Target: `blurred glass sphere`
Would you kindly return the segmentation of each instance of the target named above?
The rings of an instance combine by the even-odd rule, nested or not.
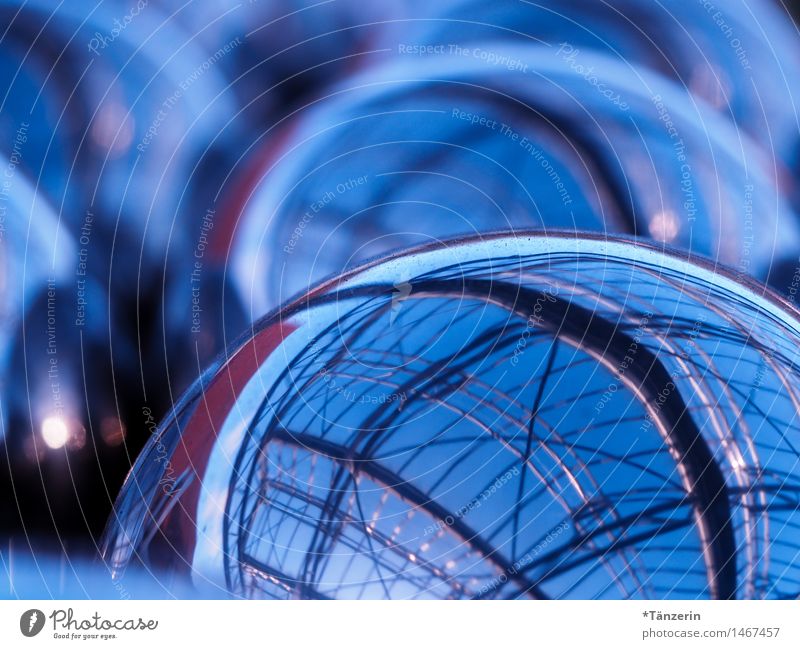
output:
[[[639,0],[574,0],[568,3],[552,0],[494,0],[448,0],[415,9],[413,21],[394,23],[395,34],[384,38],[394,44],[461,45],[473,56],[476,45],[488,39],[547,44],[560,49],[574,67],[590,67],[583,55],[592,51],[603,52],[626,66],[633,75],[636,69],[649,69],[677,82],[750,135],[779,166],[797,166],[800,144],[798,133],[798,90],[800,83],[797,66],[788,62],[800,59],[799,35],[786,8],[771,0],[734,0],[727,2],[643,2]]]
[[[501,229],[538,228],[635,234],[728,264],[744,274],[768,281],[773,263],[794,256],[799,242],[797,219],[780,191],[770,159],[739,130],[668,80],[588,50],[580,56],[591,77],[575,69],[559,48],[482,42],[483,59],[447,50],[423,59],[409,55],[348,80],[299,114],[283,132],[268,132],[221,208],[209,248],[228,263],[228,272],[243,304],[254,319],[322,279],[365,259],[410,245]]]
[[[24,531],[30,535],[86,533],[88,527],[98,534],[124,470],[129,466],[124,447],[127,431],[123,423],[112,374],[112,363],[132,364],[131,347],[122,343],[111,350],[108,333],[114,321],[109,319],[107,295],[86,271],[88,233],[94,224],[90,217],[83,234],[73,239],[43,193],[37,193],[20,163],[22,154],[14,152],[0,164],[0,378],[0,538]]]
[[[760,285],[657,246],[602,237],[523,233],[477,236],[418,248],[366,264],[318,286],[262,321],[204,373],[151,439],[126,482],[104,536],[104,558],[118,579],[132,566],[189,578],[201,594],[277,598],[771,598],[796,596],[800,567],[796,537],[800,483],[796,437],[800,392],[798,311]]]
[[[90,265],[93,273],[104,280],[123,264],[126,281],[115,284],[118,293],[136,284],[137,272],[148,277],[161,266],[167,241],[186,236],[178,215],[198,207],[193,201],[203,196],[202,162],[214,137],[225,130],[228,119],[236,114],[235,102],[225,90],[227,83],[216,63],[225,54],[200,48],[193,36],[156,6],[134,2],[129,8],[113,2],[69,2],[56,5],[46,0],[33,0],[23,3],[1,0],[0,15],[5,26],[0,58],[0,81],[7,90],[2,103],[2,125],[15,128],[21,123],[32,124],[23,162],[37,179],[37,190],[47,192],[63,217],[63,225],[77,238],[86,210],[96,214],[94,235],[96,252]],[[115,244],[127,253],[114,270],[111,254]]]
[[[234,135],[238,104],[228,89],[222,61],[242,43],[243,33],[208,50],[167,11],[154,3],[84,2],[53,3],[43,0],[21,3],[0,0],[0,21],[4,25],[0,56],[0,82],[5,89],[0,105],[0,129],[26,132],[19,150],[19,169],[27,171],[35,191],[52,205],[63,244],[57,254],[66,259],[67,287],[58,291],[58,342],[61,367],[69,354],[78,373],[74,381],[60,383],[69,406],[91,411],[92,422],[71,413],[67,419],[80,419],[87,453],[95,435],[100,449],[94,472],[110,476],[91,487],[114,491],[131,460],[122,444],[131,430],[134,454],[143,438],[141,402],[164,411],[169,378],[156,361],[164,339],[156,335],[156,317],[164,301],[164,274],[179,274],[191,267],[197,228],[216,188],[208,179],[227,173],[217,147],[217,138],[227,146]],[[18,367],[46,367],[38,337],[30,336]],[[48,418],[47,439],[58,443],[70,421]],[[40,402],[38,386],[18,382],[19,398]],[[30,311],[29,332],[37,331],[46,313],[45,305]],[[111,446],[127,457],[110,460],[103,455]],[[33,408],[37,431],[50,413],[40,414]],[[59,468],[64,485],[73,480],[65,466]],[[35,218],[35,228],[49,229],[48,220]],[[86,308],[76,309],[77,292]],[[73,466],[78,481],[83,471]],[[75,328],[73,319],[85,323]]]
[[[41,352],[46,352],[49,347],[47,336],[48,332],[55,338],[55,294],[58,288],[64,289],[74,277],[71,263],[76,257],[76,244],[64,230],[59,228],[59,221],[46,198],[38,194],[20,166],[21,154],[14,152],[9,156],[0,156],[0,170],[3,180],[0,194],[0,388],[3,398],[1,439],[6,434],[9,416],[27,414],[27,404],[16,403],[12,393],[26,391],[21,378],[28,377],[35,393],[37,384],[44,384],[50,364],[45,356],[45,363],[33,368],[30,376],[14,364],[24,340],[25,321],[35,306],[47,311],[47,292],[51,292],[50,307],[51,327],[29,331]],[[24,145],[28,134],[24,131],[18,131],[19,146]],[[14,394],[21,399],[24,394]]]

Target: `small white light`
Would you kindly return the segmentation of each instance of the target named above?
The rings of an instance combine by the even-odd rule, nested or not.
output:
[[[60,417],[56,416],[52,416],[45,419],[42,424],[41,434],[44,441],[50,448],[55,449],[63,447],[69,441],[69,431],[66,422]]]
[[[649,224],[648,228],[651,237],[656,240],[665,243],[670,243],[676,238],[680,230],[680,225],[676,216],[672,211],[661,211],[655,214]]]

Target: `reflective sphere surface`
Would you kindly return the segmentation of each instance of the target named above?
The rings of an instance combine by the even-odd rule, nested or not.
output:
[[[118,577],[132,564],[189,577],[200,591],[242,597],[433,598],[776,598],[797,594],[798,432],[800,322],[793,307],[757,285],[738,281],[727,271],[643,244],[620,240],[527,233],[519,236],[491,235],[424,247],[366,264],[320,286],[270,316],[204,374],[149,443],[127,481],[106,532],[104,557]]]

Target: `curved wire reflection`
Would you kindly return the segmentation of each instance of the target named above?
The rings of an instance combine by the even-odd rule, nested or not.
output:
[[[794,442],[800,393],[797,359],[800,327],[796,311],[761,287],[651,245],[602,238],[530,234],[477,237],[417,249],[365,265],[321,285],[269,317],[205,373],[149,443],[127,481],[105,535],[104,558],[118,577],[132,564],[190,577],[199,591],[245,597],[384,598],[671,598],[769,598],[797,596],[798,450]]]

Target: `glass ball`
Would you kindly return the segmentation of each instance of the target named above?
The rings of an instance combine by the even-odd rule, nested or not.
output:
[[[228,272],[243,305],[255,319],[318,282],[354,264],[407,246],[499,230],[532,229],[606,232],[641,236],[731,265],[744,274],[768,281],[774,260],[794,259],[800,238],[797,219],[779,189],[771,161],[746,135],[670,80],[589,49],[582,53],[578,68],[554,47],[488,42],[480,43],[481,58],[446,49],[424,59],[404,55],[346,81],[296,115],[289,129],[272,132],[248,168],[239,172],[248,181],[238,188],[220,219],[229,223],[213,233],[216,248],[228,252]]]
[[[570,236],[529,232],[471,237],[429,245],[370,262],[319,285],[261,321],[203,374],[153,435],[126,482],[104,537],[104,558],[118,579],[133,565],[191,580],[200,593],[250,598],[773,598],[793,596],[799,576],[794,529],[798,523],[798,430],[800,322],[795,307],[749,279],[651,244],[595,235]]]

